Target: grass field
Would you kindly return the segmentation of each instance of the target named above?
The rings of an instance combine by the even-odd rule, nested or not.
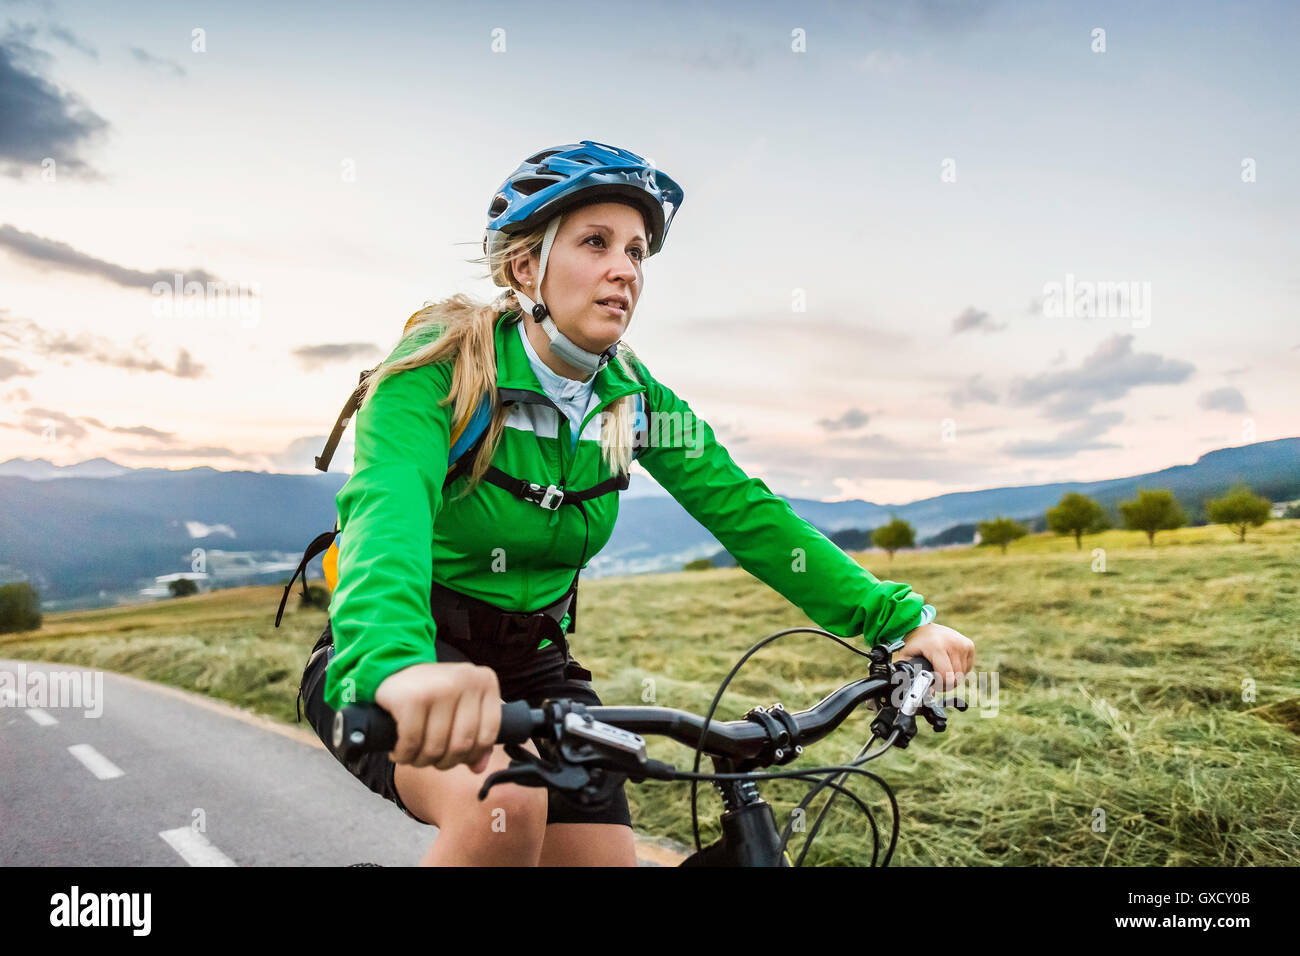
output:
[[[953,714],[944,736],[923,726],[911,748],[868,765],[894,788],[903,814],[895,865],[1300,865],[1300,650],[1294,632],[1300,609],[1300,520],[1272,521],[1240,543],[1222,526],[1158,533],[1154,550],[1138,532],[1112,531],[1087,537],[1080,552],[1072,539],[1035,535],[1014,543],[1005,556],[986,548],[858,557],[878,577],[907,582],[938,608],[940,620],[976,641],[978,670],[997,674],[996,709]],[[324,612],[296,609],[295,596],[278,631],[272,625],[281,588],[245,588],[127,608],[51,614],[37,633],[0,635],[0,656],[67,662],[119,671],[201,692],[292,722],[298,682],[308,650],[324,626]],[[583,581],[574,654],[596,674],[596,686],[606,703],[639,703],[652,686],[655,704],[704,712],[721,677],[750,645],[777,629],[810,623],[795,607],[738,568]],[[799,710],[863,671],[863,660],[822,637],[798,634],[763,650],[734,681],[719,716],[732,719],[759,702]],[[649,782],[629,787],[634,823],[644,833],[690,842],[688,785]],[[809,856],[810,863],[869,864],[872,842],[866,819],[841,799]],[[864,709],[799,761],[810,766],[850,759],[867,739],[871,713]],[[763,788],[782,824],[807,787],[782,783]],[[886,829],[889,805],[867,780],[852,784]],[[705,840],[717,834],[718,799],[708,788],[700,788]],[[652,755],[689,767],[688,749],[652,740]],[[1093,548],[1105,551],[1103,572]]]

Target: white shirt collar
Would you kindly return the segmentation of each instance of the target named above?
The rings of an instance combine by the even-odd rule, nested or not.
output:
[[[567,398],[571,398],[590,389],[598,372],[594,372],[587,380],[579,381],[562,376],[550,369],[535,351],[524,327],[524,319],[517,322],[519,333],[530,362],[546,392],[557,392]]]

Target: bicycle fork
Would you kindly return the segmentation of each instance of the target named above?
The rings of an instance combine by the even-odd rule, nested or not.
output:
[[[722,834],[719,840],[688,857],[680,866],[747,867],[773,867],[791,865],[788,856],[780,851],[780,836],[771,807],[760,797],[755,781],[723,780],[713,782],[724,800],[724,811],[721,818]],[[722,768],[716,760],[714,766],[724,773],[731,768]]]

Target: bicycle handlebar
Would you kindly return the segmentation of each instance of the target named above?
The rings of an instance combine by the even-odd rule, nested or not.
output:
[[[925,705],[934,667],[923,657],[916,656],[891,663],[891,678],[862,678],[844,685],[807,710],[791,713],[776,705],[772,709],[754,708],[742,720],[705,722],[702,716],[670,708],[604,706],[580,707],[577,725],[566,720],[560,710],[530,707],[526,701],[503,702],[497,744],[520,744],[534,736],[555,740],[571,731],[587,737],[597,725],[605,730],[604,742],[617,746],[631,741],[616,739],[619,732],[645,746],[636,734],[649,733],[664,736],[716,756],[772,763],[785,763],[802,751],[803,746],[820,740],[840,725],[859,704],[888,690],[904,668],[910,675],[905,698],[896,705],[907,718],[926,709]],[[376,704],[349,705],[336,712],[333,730],[334,749],[349,763],[365,753],[390,751],[397,745],[397,725],[389,713]],[[936,723],[928,711],[925,717]]]

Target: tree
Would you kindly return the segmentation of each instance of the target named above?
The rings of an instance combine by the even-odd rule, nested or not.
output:
[[[331,592],[324,586],[313,584],[306,587],[306,595],[300,595],[299,609],[310,607],[322,610],[328,611],[331,598]]]
[[[989,545],[996,544],[1000,545],[1002,553],[1005,554],[1009,543],[1026,535],[1029,531],[1023,525],[1010,519],[999,516],[995,520],[979,522],[978,531],[981,538],[981,545]]]
[[[1150,546],[1154,547],[1154,534],[1160,530],[1172,530],[1183,526],[1186,522],[1186,516],[1182,508],[1169,490],[1144,490],[1139,487],[1136,500],[1119,503],[1118,507],[1126,527],[1133,530],[1141,530],[1147,534]]]
[[[192,579],[181,577],[168,582],[168,589],[172,597],[180,597],[189,596],[197,593],[198,589],[196,584]]]
[[[38,592],[27,582],[18,582],[0,586],[0,633],[18,632],[37,629],[41,626],[42,617]]]
[[[871,535],[871,540],[874,545],[887,551],[891,562],[895,551],[901,548],[910,548],[915,546],[915,531],[908,522],[891,516],[892,520],[887,524],[875,529]]]
[[[706,557],[687,562],[684,566],[684,570],[690,571],[699,570],[710,570],[713,566],[711,559]]]
[[[1209,520],[1215,523],[1228,525],[1238,533],[1240,541],[1244,543],[1246,531],[1249,526],[1260,526],[1270,519],[1271,503],[1267,498],[1256,495],[1245,484],[1233,486],[1223,497],[1206,501],[1206,512]]]
[[[1073,535],[1076,540],[1076,548],[1081,550],[1081,538],[1083,534],[1104,530],[1108,525],[1103,508],[1096,501],[1080,493],[1071,492],[1063,495],[1057,506],[1047,509],[1045,517],[1048,527],[1059,535]]]

